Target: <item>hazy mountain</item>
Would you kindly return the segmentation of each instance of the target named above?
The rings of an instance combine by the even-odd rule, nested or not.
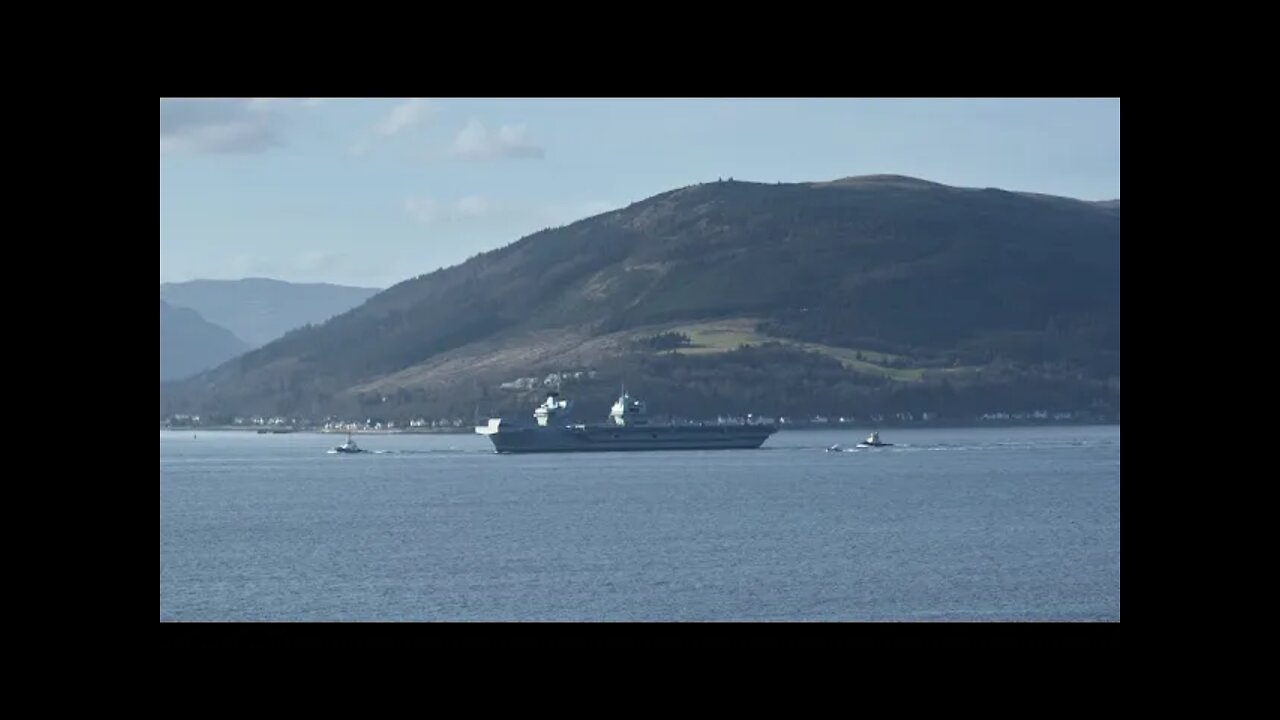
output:
[[[160,381],[185,378],[215,366],[251,348],[227,329],[209,322],[192,309],[173,307],[160,300]]]
[[[564,227],[544,230],[464,263],[401,283],[322,325],[300,330],[161,395],[162,411],[275,412],[316,416],[332,412],[391,417],[522,409],[533,399],[529,378],[560,370],[597,369],[595,375],[570,376],[571,392],[584,403],[603,404],[622,379],[659,409],[688,414],[751,410],[760,413],[897,411],[967,412],[978,407],[1090,407],[1119,412],[1120,228],[1118,202],[1102,204],[1032,193],[960,188],[899,176],[867,176],[820,183],[776,184],[721,182],[687,186]]]
[[[309,324],[321,323],[359,305],[379,291],[378,289],[324,284],[298,284],[268,279],[253,278],[238,280],[197,280],[179,283],[161,283],[160,298],[174,305],[194,309],[210,321],[229,329],[239,337],[254,346],[259,346],[278,338],[288,331]]]

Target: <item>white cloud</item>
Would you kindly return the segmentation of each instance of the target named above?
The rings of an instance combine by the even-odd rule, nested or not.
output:
[[[482,216],[491,211],[492,207],[491,203],[483,197],[475,196],[468,196],[458,200],[455,204],[455,213],[462,217],[477,217]]]
[[[452,147],[453,154],[459,157],[474,159],[531,158],[542,158],[545,150],[529,141],[526,126],[513,124],[502,125],[496,132],[491,132],[480,122],[472,119],[455,137]]]
[[[375,125],[375,132],[384,137],[391,137],[411,128],[425,120],[431,114],[431,107],[425,99],[415,98],[406,101],[396,106]]]
[[[424,99],[414,97],[394,106],[357,140],[347,147],[347,153],[354,157],[362,157],[369,154],[380,142],[389,140],[425,122],[435,111],[435,105]]]
[[[160,153],[180,152],[229,153],[251,153],[263,151],[281,143],[278,136],[272,128],[249,122],[227,122],[194,127],[160,138]]]
[[[175,100],[161,99],[160,104],[160,152],[246,153],[261,152],[282,143],[273,122],[271,114],[261,112],[262,103],[256,100],[235,99],[231,100],[199,99]]]
[[[404,211],[417,221],[425,225],[458,222],[493,216],[503,211],[488,199],[480,196],[471,195],[451,202],[442,203],[428,197],[410,197],[404,201]]]
[[[278,106],[283,103],[291,101],[289,98],[248,98],[245,104],[246,110],[259,111],[271,110],[274,106]]]
[[[432,198],[411,198],[405,200],[404,207],[405,211],[412,217],[419,222],[425,224],[433,224],[440,216],[437,203]]]
[[[262,152],[284,143],[280,132],[281,110],[314,106],[315,98],[231,98],[227,99],[160,99],[160,153],[188,152],[195,153],[251,153]]]

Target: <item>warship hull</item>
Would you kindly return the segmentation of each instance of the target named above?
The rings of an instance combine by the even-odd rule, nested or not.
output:
[[[498,453],[527,453],[679,450],[750,449],[759,448],[777,429],[771,426],[748,426],[652,426],[630,427],[590,426],[500,428],[497,432],[486,433]]]

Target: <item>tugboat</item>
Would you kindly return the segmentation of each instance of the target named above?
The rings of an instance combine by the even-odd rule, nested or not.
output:
[[[331,452],[345,454],[354,454],[366,452],[359,447],[352,438],[350,433],[348,433],[348,437],[346,442],[334,448]]]
[[[498,453],[673,450],[698,449],[757,449],[778,429],[770,424],[752,423],[712,424],[651,423],[645,403],[631,396],[623,389],[604,424],[571,424],[564,421],[573,403],[561,399],[558,392],[550,392],[534,413],[533,425],[492,417],[486,426],[476,426],[476,433],[489,437]]]
[[[856,446],[858,448],[868,448],[889,447],[894,444],[888,443],[884,443],[880,441],[878,432],[872,432],[865,440]]]

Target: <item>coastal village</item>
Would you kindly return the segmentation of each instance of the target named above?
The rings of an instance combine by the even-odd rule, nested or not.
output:
[[[831,427],[960,425],[1069,424],[1116,421],[1120,419],[1095,407],[1088,410],[1066,411],[1039,410],[1019,412],[996,411],[965,418],[941,416],[934,412],[901,412],[890,414],[849,415],[833,417],[814,415],[806,417],[758,415],[720,415],[713,419],[694,419],[671,417],[663,419],[675,425],[775,425],[780,429],[820,429]],[[162,427],[175,428],[199,427],[257,431],[263,433],[306,431],[341,433],[471,433],[481,418],[444,417],[438,418],[420,417],[398,421],[382,418],[327,418],[321,422],[296,417],[274,416],[233,417],[230,422],[211,422],[198,415],[172,415],[162,423]],[[596,379],[596,369],[576,369],[550,373],[544,377],[522,377],[499,384],[498,388],[511,393],[541,389],[560,390],[565,386]]]
[[[955,418],[943,418],[928,412],[917,414],[906,412],[884,415],[826,417],[818,414],[807,418],[748,415],[744,416],[724,415],[711,420],[694,420],[672,417],[669,422],[679,425],[732,425],[751,424],[776,425],[781,429],[821,429],[829,427],[860,427],[868,425],[912,426],[945,425],[1062,424],[1095,422],[1111,418],[1090,411],[1056,412],[1039,410],[1030,412],[996,412],[979,415],[965,421]],[[331,418],[319,423],[296,417],[234,417],[229,425],[211,422],[199,415],[180,414],[169,417],[160,425],[164,428],[200,428],[272,432],[312,431],[342,433],[472,433],[474,421],[461,418],[418,418],[402,423],[371,418],[357,419],[341,419]]]

